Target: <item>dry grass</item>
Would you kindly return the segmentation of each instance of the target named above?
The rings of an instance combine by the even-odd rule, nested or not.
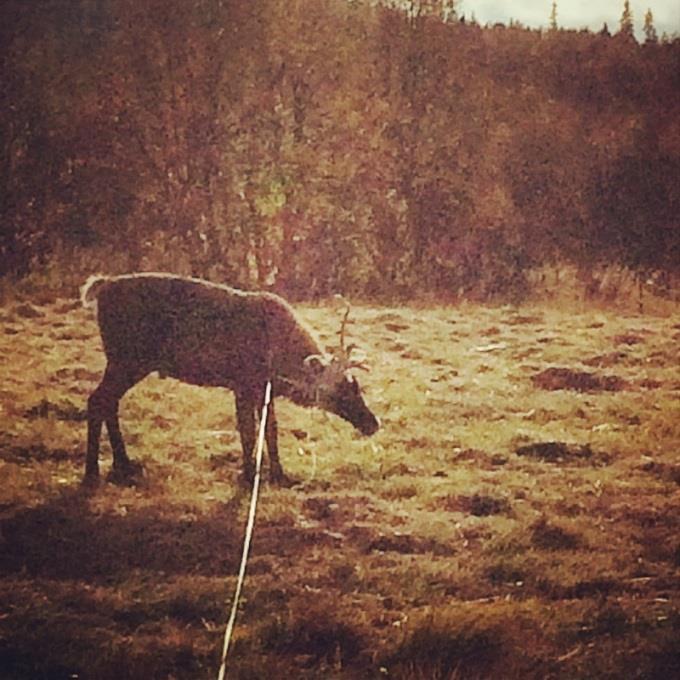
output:
[[[365,678],[517,678],[670,677],[680,664],[680,460],[680,319],[578,309],[463,306],[455,308],[357,308],[348,332],[370,357],[373,370],[361,382],[384,427],[373,439],[362,439],[338,419],[280,403],[282,463],[301,483],[293,489],[264,488],[233,654],[232,677]],[[80,491],[85,439],[84,404],[105,363],[93,318],[68,300],[35,301],[9,299],[0,312],[0,473],[0,676],[4,678],[202,678],[214,676],[240,552],[247,496],[235,483],[241,465],[231,394],[149,377],[124,399],[121,416],[131,455],[145,463],[147,482],[137,489],[104,485],[92,495]],[[336,314],[321,306],[301,312],[330,342],[337,323]]]

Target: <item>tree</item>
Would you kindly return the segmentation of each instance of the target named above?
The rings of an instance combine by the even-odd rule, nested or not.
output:
[[[633,16],[629,0],[625,0],[622,15],[620,21],[620,29],[619,34],[620,36],[634,40],[634,29]]]
[[[558,28],[557,19],[557,2],[553,2],[550,15],[550,30],[555,32]]]
[[[648,9],[645,15],[644,24],[645,44],[654,44],[658,43],[658,36],[655,28],[653,22],[653,15],[651,9]]]

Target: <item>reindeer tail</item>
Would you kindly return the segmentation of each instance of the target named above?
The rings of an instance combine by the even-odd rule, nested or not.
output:
[[[91,275],[80,289],[80,299],[83,307],[90,308],[95,306],[98,295],[103,285],[109,281],[109,277],[101,275]]]

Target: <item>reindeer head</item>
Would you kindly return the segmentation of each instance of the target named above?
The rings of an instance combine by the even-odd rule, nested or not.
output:
[[[351,372],[354,369],[369,370],[363,359],[352,359],[351,354],[356,346],[345,347],[345,331],[350,309],[348,304],[339,330],[340,344],[330,354],[324,355],[316,354],[308,356],[304,361],[304,369],[305,377],[303,385],[295,385],[300,388],[292,398],[302,404],[318,406],[346,420],[356,427],[362,434],[370,435],[376,432],[380,425],[379,421],[367,406],[363,398],[359,384]]]

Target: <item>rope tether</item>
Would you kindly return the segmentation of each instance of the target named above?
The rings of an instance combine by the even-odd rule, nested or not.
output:
[[[230,615],[225,632],[221,663],[217,680],[225,680],[227,656],[236,618],[239,601],[245,575],[249,551],[254,525],[259,489],[261,464],[263,452],[267,415],[271,397],[271,382],[267,381],[263,407],[259,427],[259,432],[256,450],[255,465],[255,472],[247,523],[245,533],[240,567],[237,581]]]

